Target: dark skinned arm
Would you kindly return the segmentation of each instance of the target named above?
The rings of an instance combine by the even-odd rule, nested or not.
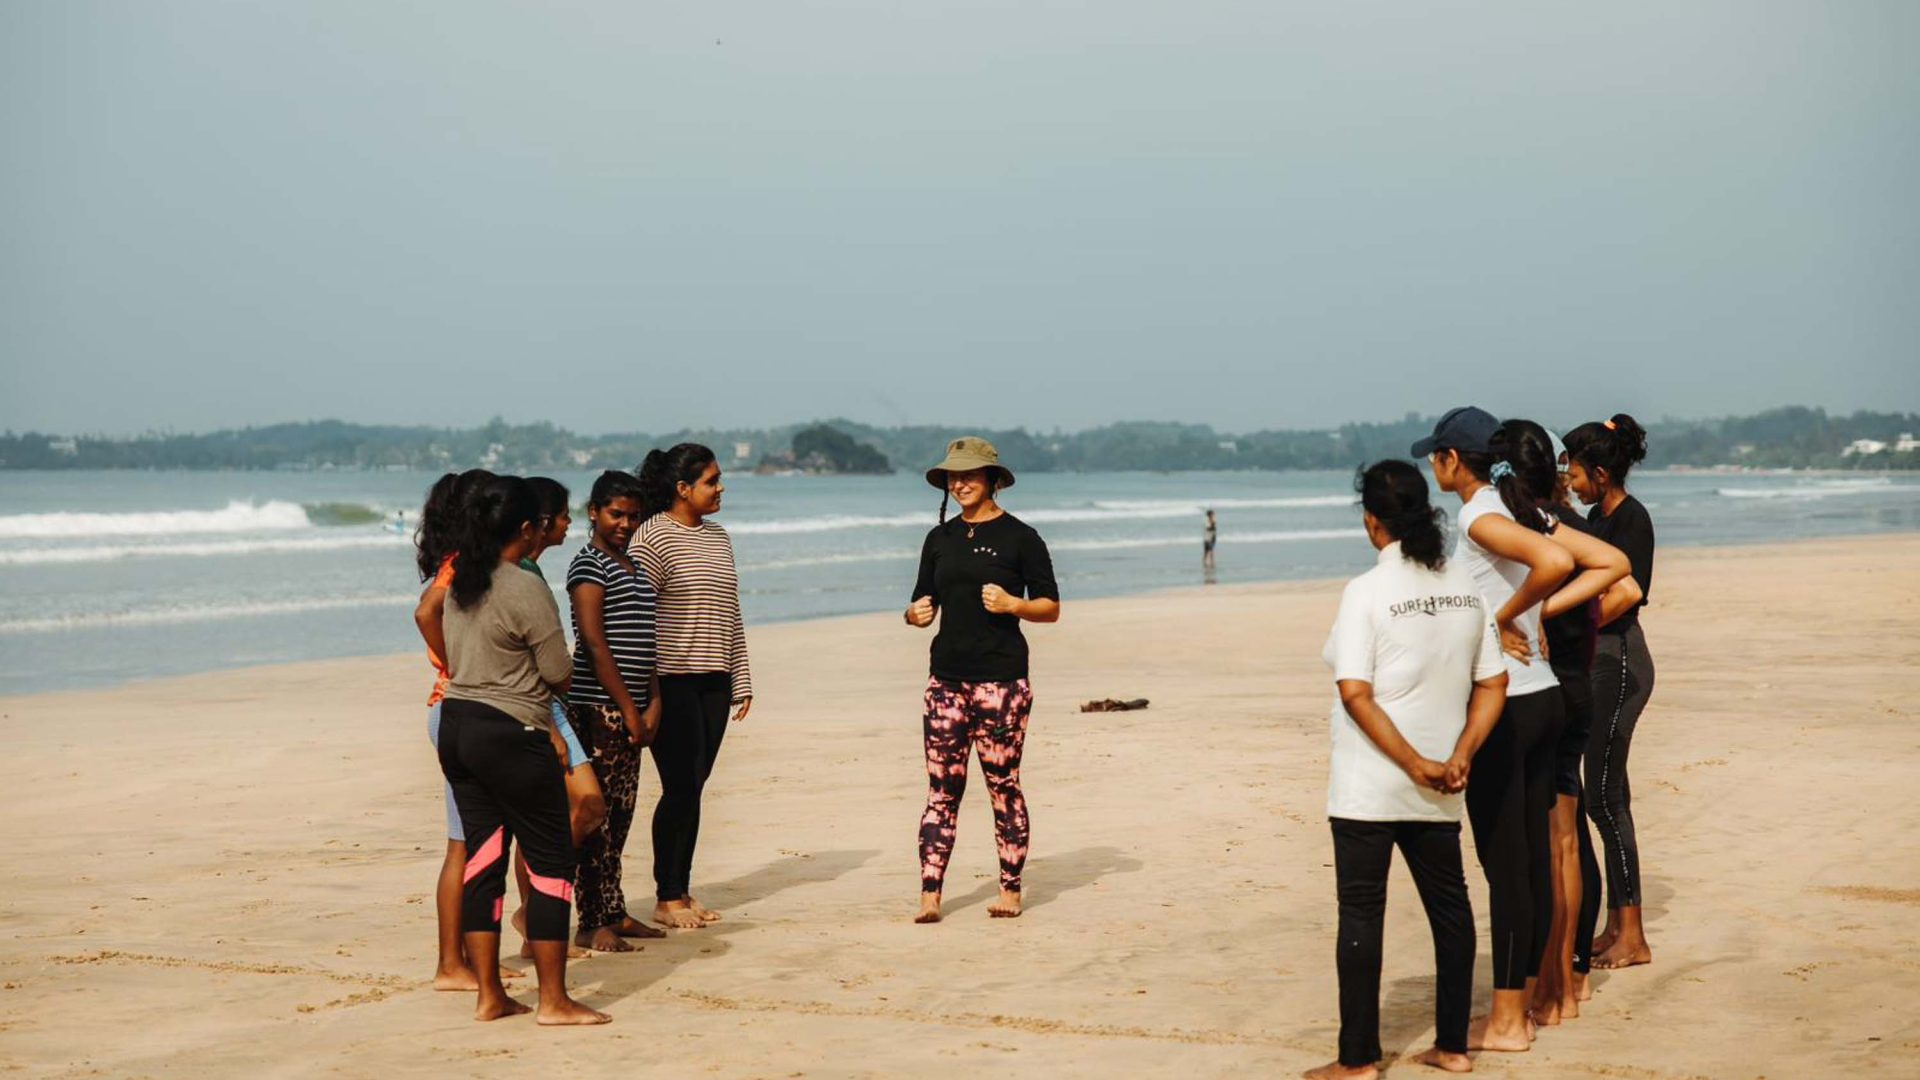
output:
[[[1467,722],[1449,759],[1445,764],[1445,791],[1463,791],[1467,784],[1472,759],[1498,722],[1505,706],[1508,677],[1504,672],[1486,679],[1476,681],[1468,703]]]
[[[1406,740],[1374,698],[1372,683],[1363,680],[1343,679],[1336,683],[1345,712],[1372,742],[1412,779],[1416,786],[1445,791],[1446,766],[1421,756]]]

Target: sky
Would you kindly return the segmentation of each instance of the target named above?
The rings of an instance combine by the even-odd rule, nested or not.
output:
[[[1712,417],[1783,405],[1920,410],[1920,4],[1899,0],[1426,3],[1116,0],[709,0],[702,3],[222,2],[50,0],[0,5],[0,429],[96,433],[192,431],[306,419],[469,426],[497,415],[592,433],[756,426],[823,418],[1075,429],[1123,419],[1202,421],[1230,431],[1327,426],[1478,403],[1502,415]]]

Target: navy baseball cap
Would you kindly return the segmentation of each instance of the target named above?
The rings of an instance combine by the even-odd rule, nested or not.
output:
[[[1442,449],[1484,453],[1490,451],[1490,440],[1500,427],[1500,421],[1482,409],[1470,406],[1454,408],[1443,415],[1436,425],[1432,435],[1417,441],[1411,447],[1411,456],[1416,459],[1424,458]]]

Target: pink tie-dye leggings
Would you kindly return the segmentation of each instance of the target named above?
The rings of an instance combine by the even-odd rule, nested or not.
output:
[[[1002,889],[1018,893],[1029,844],[1029,821],[1026,802],[1019,786],[1019,770],[1027,725],[1033,699],[1029,682],[956,682],[930,678],[925,694],[924,735],[929,788],[919,844],[924,892],[940,892],[955,839],[958,809],[966,786],[970,745],[977,750],[993,808]]]

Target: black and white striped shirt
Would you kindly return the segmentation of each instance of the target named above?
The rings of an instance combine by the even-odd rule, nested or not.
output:
[[[603,590],[602,620],[607,644],[626,689],[637,708],[645,708],[650,700],[650,680],[656,666],[656,596],[649,579],[637,566],[631,570],[590,543],[579,551],[568,566],[567,585],[570,595],[578,584],[594,584]],[[570,701],[610,706],[615,704],[595,674],[592,657],[581,634],[577,597],[573,611],[574,654]]]
[[[732,698],[735,703],[753,695],[738,589],[738,578],[732,546],[727,531],[710,519],[693,528],[680,524],[665,512],[649,518],[636,532],[628,550],[652,581],[658,600],[659,671],[663,676],[728,672],[732,678]]]

